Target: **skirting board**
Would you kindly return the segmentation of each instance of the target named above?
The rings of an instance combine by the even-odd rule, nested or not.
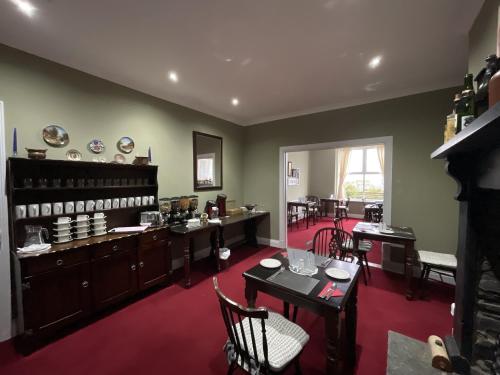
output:
[[[284,246],[279,246],[281,241],[272,239],[260,237],[257,237],[258,244],[270,246],[280,248],[284,248]],[[207,247],[202,249],[195,252],[194,255],[195,261],[201,259],[205,258],[210,256],[211,247]],[[245,236],[241,235],[226,240],[226,247],[243,242]],[[178,269],[184,267],[184,257],[173,259],[172,264],[173,269]]]

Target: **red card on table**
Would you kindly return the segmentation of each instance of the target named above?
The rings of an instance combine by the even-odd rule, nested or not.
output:
[[[333,282],[331,281],[327,283],[323,289],[318,295],[318,297],[322,297],[327,294],[327,290],[328,291],[331,286],[332,288]],[[339,297],[345,295],[343,294],[345,293],[338,289],[335,289],[332,295],[330,296],[335,297]]]
[[[288,255],[286,251],[282,252],[281,251],[281,255],[284,257],[287,257]]]

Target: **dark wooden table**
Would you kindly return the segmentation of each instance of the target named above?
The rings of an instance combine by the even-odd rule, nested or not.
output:
[[[414,293],[412,280],[413,276],[413,267],[415,259],[415,250],[414,245],[416,238],[412,228],[406,227],[388,226],[388,229],[392,229],[395,233],[381,233],[379,230],[379,224],[375,223],[371,223],[359,222],[352,230],[354,244],[353,245],[354,249],[357,249],[360,240],[372,240],[391,243],[400,244],[404,246],[405,258],[406,298],[410,300],[413,298]]]
[[[190,275],[192,261],[194,260],[194,240],[208,231],[210,235],[211,258],[215,256],[217,271],[221,271],[221,264],[219,256],[219,248],[225,247],[224,230],[225,227],[244,222],[245,242],[253,246],[257,246],[257,221],[269,215],[269,212],[257,212],[255,213],[249,213],[221,218],[221,223],[202,223],[201,226],[189,228],[185,225],[181,224],[170,227],[170,231],[173,237],[181,239],[184,252],[184,267],[185,287],[188,288],[191,286],[191,279]]]
[[[339,200],[335,198],[320,198],[321,206],[321,214],[322,218],[324,216],[328,217],[328,213],[330,210],[332,207],[331,212],[333,213],[334,217],[338,217],[336,213],[336,208],[339,204]]]
[[[342,369],[346,370],[354,367],[356,356],[357,303],[357,292],[360,267],[356,264],[335,260],[329,264],[328,268],[334,267],[344,269],[352,275],[351,279],[343,282],[337,281],[338,288],[344,292],[344,296],[331,298],[327,301],[317,296],[331,279],[326,275],[324,267],[319,267],[318,273],[312,277],[320,281],[308,295],[303,294],[288,288],[279,285],[267,280],[268,277],[275,273],[277,269],[268,269],[258,265],[244,272],[243,276],[246,281],[245,295],[249,307],[255,307],[258,291],[271,295],[284,301],[285,305],[285,317],[288,310],[287,306],[291,304],[304,308],[324,317],[327,356],[326,369],[326,374],[339,374]],[[279,252],[272,257],[278,259],[288,268],[288,259]],[[345,336],[341,331],[341,314],[345,310]],[[345,341],[341,340],[344,336]]]
[[[286,203],[290,206],[296,207],[298,212],[298,208],[301,207],[305,208],[306,229],[308,229],[309,225],[310,212],[309,208],[315,205],[315,202],[307,201],[308,202],[293,201],[289,201]],[[315,224],[314,214],[313,216],[313,223]]]

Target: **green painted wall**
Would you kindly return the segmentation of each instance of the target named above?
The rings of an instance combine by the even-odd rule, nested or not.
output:
[[[469,50],[468,71],[474,74],[474,77],[485,65],[485,59],[488,55],[496,53],[497,41],[497,33],[498,17],[500,4],[500,0],[486,0],[469,33]]]
[[[452,179],[445,174],[443,161],[430,160],[430,153],[442,144],[445,118],[451,109],[453,95],[458,88],[447,89],[364,105],[292,118],[257,125],[246,128],[246,146],[244,152],[244,171],[245,201],[258,203],[271,210],[271,238],[279,239],[278,209],[279,205],[279,147],[284,146],[318,143],[385,136],[393,136],[393,152],[392,223],[414,227],[418,239],[417,248],[455,253],[457,240],[458,205],[453,199],[456,187]]]
[[[136,155],[147,155],[147,147],[152,146],[153,164],[159,165],[159,196],[169,196],[193,194],[192,131],[195,130],[223,137],[224,168],[223,189],[230,199],[235,199],[238,206],[242,204],[242,168],[243,128],[229,122],[152,97],[55,63],[0,45],[0,98],[5,104],[6,137],[7,151],[10,156],[13,127],[18,127],[19,156],[26,156],[25,147],[36,148],[48,148],[48,158],[64,159],[68,149],[74,148],[82,152],[84,161],[96,156],[87,150],[87,143],[93,138],[102,139],[106,146],[105,156],[109,162],[117,152],[116,143],[121,136],[130,136],[135,140],[136,149],[126,157],[130,163]],[[62,125],[70,134],[70,144],[64,148],[58,149],[47,146],[41,136],[42,128],[51,123]],[[199,193],[202,209],[206,200],[215,198],[217,192]]]

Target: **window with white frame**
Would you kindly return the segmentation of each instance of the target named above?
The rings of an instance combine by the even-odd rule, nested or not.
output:
[[[215,186],[215,167],[214,169],[215,161],[215,153],[210,153],[208,154],[201,154],[197,155],[197,181],[198,185],[203,186]]]
[[[348,154],[348,160],[346,173],[342,184],[343,194],[344,198],[371,200],[383,200],[384,194],[384,175],[383,171],[384,161],[384,146],[382,145],[364,147],[350,148]]]

